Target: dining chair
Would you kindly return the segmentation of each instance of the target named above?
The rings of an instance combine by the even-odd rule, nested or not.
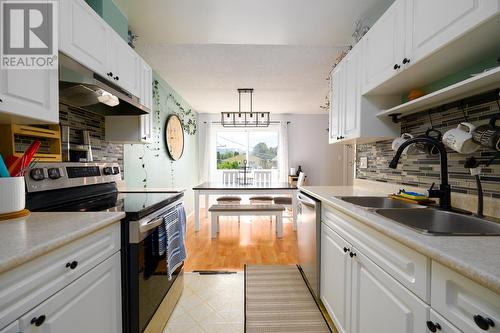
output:
[[[259,184],[271,183],[272,178],[272,174],[271,170],[255,170],[254,173],[254,183]]]
[[[238,177],[238,171],[236,170],[223,170],[222,174],[223,178],[223,183],[226,184],[233,184],[237,183]]]
[[[286,206],[288,208],[293,209],[292,204],[292,198],[289,196],[281,196],[279,197],[274,197],[274,203]],[[300,172],[297,182],[297,188],[301,187],[304,184],[306,176],[304,172]],[[296,225],[294,225],[294,229],[296,229]],[[291,217],[289,216],[287,215],[287,217]]]

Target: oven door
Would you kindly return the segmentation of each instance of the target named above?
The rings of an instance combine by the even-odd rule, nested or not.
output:
[[[162,227],[161,223],[166,212],[156,212],[158,217],[148,220],[146,218],[140,221],[129,221],[130,237],[126,251],[127,271],[125,278],[127,286],[124,296],[127,300],[125,310],[127,319],[125,324],[129,327],[128,332],[133,333],[143,332],[146,327],[177,278],[182,273],[183,265],[178,268],[172,276],[172,280],[168,280],[167,266],[165,254],[161,255],[157,254],[158,233],[157,229]],[[131,229],[140,230],[134,237]]]

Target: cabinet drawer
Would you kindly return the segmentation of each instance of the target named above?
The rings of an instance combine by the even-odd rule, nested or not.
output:
[[[492,320],[495,326],[487,328],[488,332],[500,332],[500,295],[495,293],[452,270],[451,270],[432,260],[432,275],[431,306],[458,328],[465,332],[484,332],[486,329],[481,329],[475,321],[474,316],[480,316],[483,318]]]
[[[322,205],[322,221],[351,243],[385,271],[429,304],[430,301],[430,260],[425,256],[415,251],[369,227],[349,216],[327,205]]]
[[[116,252],[120,251],[120,223],[116,223],[101,230],[60,248],[12,270],[0,275],[0,329],[9,324],[32,308],[69,284]],[[77,266],[72,269],[66,265],[77,261]]]
[[[436,326],[436,332],[443,333],[461,333],[461,331],[453,325],[447,320],[432,309],[430,311],[430,321],[432,326],[433,324],[435,328]],[[428,332],[432,332],[431,329],[428,328]],[[427,327],[429,327],[429,323],[427,323]]]

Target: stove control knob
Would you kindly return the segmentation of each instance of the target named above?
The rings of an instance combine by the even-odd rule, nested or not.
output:
[[[120,173],[119,167],[113,167],[113,175],[116,175]]]
[[[57,168],[49,168],[48,171],[48,177],[51,179],[55,180],[61,178],[61,174],[59,169]]]
[[[45,179],[44,172],[43,168],[35,168],[30,171],[30,176],[33,180],[37,181],[41,181],[41,180]]]
[[[103,170],[103,174],[106,175],[112,175],[113,173],[113,171],[111,167],[104,167]]]

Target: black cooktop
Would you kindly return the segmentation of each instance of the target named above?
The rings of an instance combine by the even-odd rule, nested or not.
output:
[[[125,212],[128,220],[132,220],[139,219],[150,214],[159,209],[174,202],[183,197],[183,192],[173,193],[143,192],[123,193],[116,191],[116,187],[111,186],[111,184],[103,184],[101,185],[88,186],[84,188],[75,188],[70,191],[66,190],[60,190],[48,191],[41,193],[29,194],[27,198],[27,208],[32,211],[91,212],[102,211]]]

